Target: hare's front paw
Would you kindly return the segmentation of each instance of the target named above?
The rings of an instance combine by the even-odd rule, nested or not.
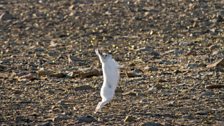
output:
[[[95,50],[96,55],[97,54],[99,54],[99,51],[97,47]]]

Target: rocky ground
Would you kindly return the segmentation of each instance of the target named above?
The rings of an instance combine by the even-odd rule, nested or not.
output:
[[[222,126],[224,122],[224,33],[224,0],[218,0],[124,0],[108,1],[97,0],[0,0],[0,113],[0,125],[36,125],[40,126],[61,125],[137,125],[147,126],[202,125]],[[93,113],[97,104],[100,100],[99,91],[103,80],[100,63],[94,51],[97,47],[102,51],[112,53],[114,58],[124,66],[121,70],[121,79],[114,99],[104,107],[101,113]]]

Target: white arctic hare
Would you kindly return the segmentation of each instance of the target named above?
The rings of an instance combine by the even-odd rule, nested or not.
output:
[[[95,52],[98,56],[102,65],[103,75],[103,84],[101,88],[100,93],[102,100],[103,101],[99,102],[95,110],[95,112],[101,111],[101,109],[105,104],[109,103],[110,99],[111,101],[115,93],[115,90],[118,84],[120,76],[119,64],[112,58],[112,55],[108,54],[100,54],[98,50],[99,49],[95,49]]]

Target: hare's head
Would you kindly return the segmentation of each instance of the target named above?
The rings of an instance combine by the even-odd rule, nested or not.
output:
[[[101,56],[104,62],[108,62],[107,61],[112,59],[112,55],[110,54],[104,53],[103,52]]]

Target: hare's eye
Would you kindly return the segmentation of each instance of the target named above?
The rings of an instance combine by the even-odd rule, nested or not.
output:
[[[104,57],[107,57],[109,55],[107,54],[103,54]]]

